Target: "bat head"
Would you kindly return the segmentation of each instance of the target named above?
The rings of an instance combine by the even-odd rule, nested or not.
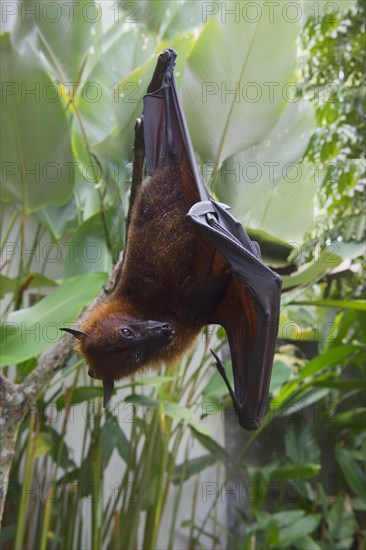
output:
[[[107,312],[103,306],[103,311],[97,310],[91,313],[79,330],[66,328],[62,329],[72,334],[77,340],[77,350],[85,357],[90,368],[88,375],[93,378],[103,380],[104,388],[104,407],[108,402],[113,390],[113,381],[129,376],[153,361],[155,356],[171,343],[174,337],[174,331],[169,323],[152,320],[139,319],[132,316],[113,311]]]

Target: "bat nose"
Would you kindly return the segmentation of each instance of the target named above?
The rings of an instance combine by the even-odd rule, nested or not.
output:
[[[161,334],[166,338],[171,340],[173,337],[175,332],[168,323],[166,323],[161,326]]]

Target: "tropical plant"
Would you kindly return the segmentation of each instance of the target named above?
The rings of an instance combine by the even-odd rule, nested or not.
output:
[[[198,2],[64,3],[31,1],[6,4],[4,31],[0,38],[3,75],[2,128],[2,263],[1,285],[5,317],[2,327],[2,440],[5,451],[1,455],[3,489],[7,496],[1,538],[4,548],[173,548],[179,534],[185,547],[233,548],[362,548],[365,507],[365,343],[364,339],[365,301],[361,299],[364,219],[361,208],[362,136],[362,46],[364,5],[351,2],[299,2],[301,19],[276,4],[271,12],[267,3],[235,2],[235,15],[228,14],[226,3]],[[218,198],[233,205],[234,213],[257,239],[268,262],[284,274],[279,343],[271,384],[272,399],[261,429],[248,437],[239,430],[240,453],[233,455],[215,433],[231,400],[208,354],[210,346],[225,353],[225,332],[206,330],[199,349],[176,366],[120,385],[109,410],[101,409],[101,388],[86,376],[86,370],[66,337],[59,340],[58,328],[74,322],[103,286],[123,247],[125,216],[128,208],[133,126],[159,51],[168,45],[178,51],[177,76],[192,137],[205,180]],[[221,489],[237,479],[246,496],[237,508],[236,534],[223,525],[225,502]],[[279,447],[265,446],[265,460],[254,453],[281,421]],[[213,490],[204,504],[202,490]],[[314,357],[306,357],[311,343]],[[64,272],[54,271],[55,260]]]

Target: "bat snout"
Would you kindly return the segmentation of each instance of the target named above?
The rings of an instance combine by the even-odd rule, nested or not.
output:
[[[170,341],[173,339],[175,332],[168,323],[166,323],[162,325],[160,331],[162,336],[169,341]]]

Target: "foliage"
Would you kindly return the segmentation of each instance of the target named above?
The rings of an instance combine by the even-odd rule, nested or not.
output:
[[[204,2],[91,3],[86,17],[84,3],[75,3],[73,20],[64,8],[56,24],[41,12],[40,18],[24,17],[25,9],[39,9],[40,2],[19,2],[15,17],[9,18],[0,39],[6,96],[2,104],[5,160],[1,207],[9,222],[2,235],[2,282],[7,320],[2,327],[4,373],[20,383],[35,366],[37,357],[57,339],[52,329],[72,323],[100,288],[124,244],[124,220],[128,206],[133,121],[142,112],[142,99],[154,67],[156,53],[168,45],[178,50],[177,75],[194,144],[200,158],[203,176],[219,199],[232,203],[234,212],[265,247],[264,255],[273,266],[285,268],[279,345],[271,383],[272,402],[260,430],[244,440],[240,456],[231,456],[207,427],[210,415],[222,413],[229,403],[226,387],[212,366],[208,349],[225,347],[225,332],[205,332],[200,357],[191,354],[180,365],[121,384],[110,410],[101,411],[101,388],[86,377],[86,368],[75,355],[60,375],[54,379],[21,426],[10,479],[4,527],[0,536],[4,548],[145,548],[172,547],[177,531],[185,535],[187,548],[221,547],[227,537],[229,548],[354,549],[363,539],[362,523],[366,508],[364,463],[365,449],[365,301],[361,299],[362,251],[365,219],[362,213],[363,151],[360,138],[364,132],[362,77],[364,4],[341,3],[337,18],[314,16],[304,0],[302,21],[290,22],[279,16],[271,23],[263,16],[258,25],[217,12],[203,21]],[[219,521],[220,491],[216,492],[203,520],[198,519],[201,481],[209,467],[216,481],[248,480],[257,493],[237,510],[246,535],[236,539]],[[286,101],[282,93],[269,100],[250,101],[248,82],[267,93],[269,80],[276,80],[281,91],[290,81],[305,91],[301,97]],[[252,450],[282,420],[282,451],[267,450],[264,461],[253,457]],[[77,410],[84,412],[77,428],[80,449],[72,449],[69,442]],[[191,508],[183,511],[181,504],[186,487],[193,488]],[[62,280],[56,280],[51,268],[56,254],[63,267]],[[111,485],[107,474],[112,462],[119,464]],[[314,342],[314,357],[306,357],[303,345]],[[297,490],[293,499],[285,492],[290,485]],[[35,303],[25,308],[31,290]],[[267,166],[275,166],[269,179]],[[275,43],[275,55],[268,55]]]

